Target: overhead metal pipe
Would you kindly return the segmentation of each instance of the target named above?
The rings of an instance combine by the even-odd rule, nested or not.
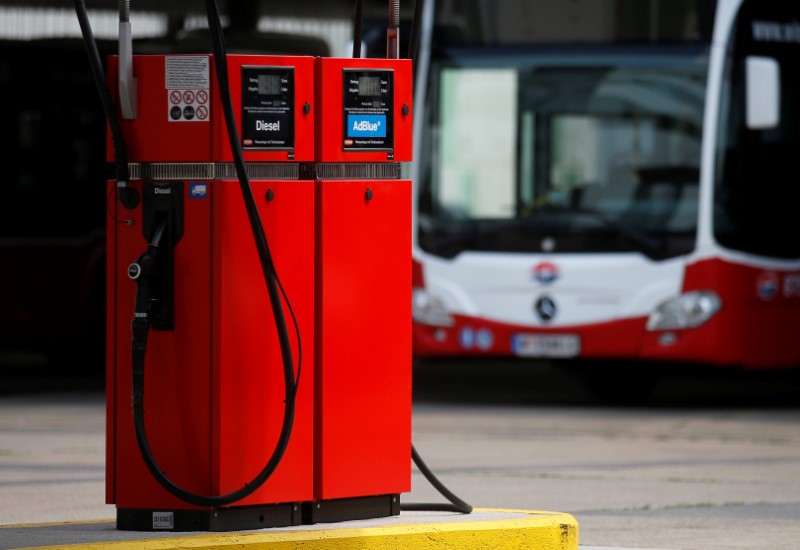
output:
[[[121,115],[125,119],[137,119],[137,83],[133,73],[132,33],[130,19],[130,0],[120,0],[119,6],[119,94]]]
[[[387,42],[386,57],[392,59],[399,59],[399,43],[400,9],[399,0],[390,0],[389,5],[389,23],[387,31]]]

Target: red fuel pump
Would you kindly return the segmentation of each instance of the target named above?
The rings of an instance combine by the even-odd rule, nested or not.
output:
[[[108,226],[109,412],[108,501],[116,504],[120,529],[224,529],[301,523],[303,503],[313,501],[314,321],[314,181],[299,179],[299,162],[313,162],[314,118],[307,107],[314,104],[314,59],[238,56],[227,58],[231,96],[239,98],[239,125],[259,217],[270,246],[271,261],[281,277],[285,295],[298,297],[289,302],[278,297],[283,316],[296,321],[298,337],[290,339],[291,355],[307,363],[299,385],[294,365],[285,384],[283,349],[257,253],[227,142],[221,103],[213,82],[212,56],[134,56],[132,65],[139,84],[139,116],[122,122],[131,162],[132,187],[142,198],[133,210],[116,201]],[[134,326],[148,313],[150,326],[134,333],[133,346],[146,346],[139,359],[131,351],[131,305],[146,299],[136,307]],[[252,486],[265,462],[273,462],[268,477],[253,493],[231,500],[242,487]],[[117,58],[109,62],[109,81],[117,82]],[[141,253],[152,243],[152,260]],[[134,394],[133,420],[129,404]]]
[[[400,179],[400,162],[411,161],[411,61],[225,55],[220,27],[210,18],[215,55],[112,57],[108,64],[108,84],[122,96],[109,136],[109,160],[118,163],[118,180],[109,183],[109,195],[118,187],[121,200],[108,203],[108,424],[107,501],[117,505],[117,528],[140,530],[228,530],[392,515],[400,512],[399,496],[410,489],[411,414],[410,329],[410,181]]]
[[[411,445],[411,371],[410,320],[411,182],[400,178],[400,161],[411,161],[411,61],[394,59],[317,59],[316,78],[318,105],[315,178],[316,194],[317,341],[315,421],[315,493],[314,520],[328,521],[338,500],[361,496],[364,502],[399,514],[399,493],[410,491],[409,456]]]

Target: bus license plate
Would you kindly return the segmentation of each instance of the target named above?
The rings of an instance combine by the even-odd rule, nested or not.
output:
[[[515,334],[512,339],[512,352],[519,356],[534,357],[557,357],[564,358],[577,356],[580,352],[580,336],[569,334],[563,335]]]

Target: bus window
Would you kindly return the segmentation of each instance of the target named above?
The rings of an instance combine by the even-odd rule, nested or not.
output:
[[[507,217],[513,214],[515,181],[514,160],[516,145],[516,124],[517,72],[509,69],[444,69],[441,75],[441,94],[440,161],[437,175],[439,203],[442,211],[453,217],[471,219]],[[479,182],[492,182],[486,186]]]
[[[796,61],[800,52],[800,10],[795,3],[768,4],[751,1],[743,5],[736,19],[733,39],[728,52],[717,156],[714,221],[714,236],[720,244],[728,248],[749,253],[791,259],[800,258],[800,239],[796,239],[800,189],[796,175],[796,156],[800,146],[800,99],[795,91],[800,85],[800,67]],[[762,56],[775,60],[779,66],[780,84],[780,111],[777,127],[762,129],[748,129],[746,122],[745,74],[746,60],[749,56]]]

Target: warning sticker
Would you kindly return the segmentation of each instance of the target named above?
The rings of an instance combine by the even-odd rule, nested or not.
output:
[[[210,89],[209,66],[209,58],[205,56],[170,56],[166,57],[165,86],[167,93],[167,117],[170,122],[204,122],[209,120],[209,95]]]
[[[206,56],[168,56],[166,59],[166,89],[206,89],[210,88],[209,66],[209,58]]]
[[[168,91],[167,109],[168,115],[168,120],[174,122],[205,122],[209,120],[210,112],[208,102],[209,95],[208,90],[192,90],[177,89]]]

